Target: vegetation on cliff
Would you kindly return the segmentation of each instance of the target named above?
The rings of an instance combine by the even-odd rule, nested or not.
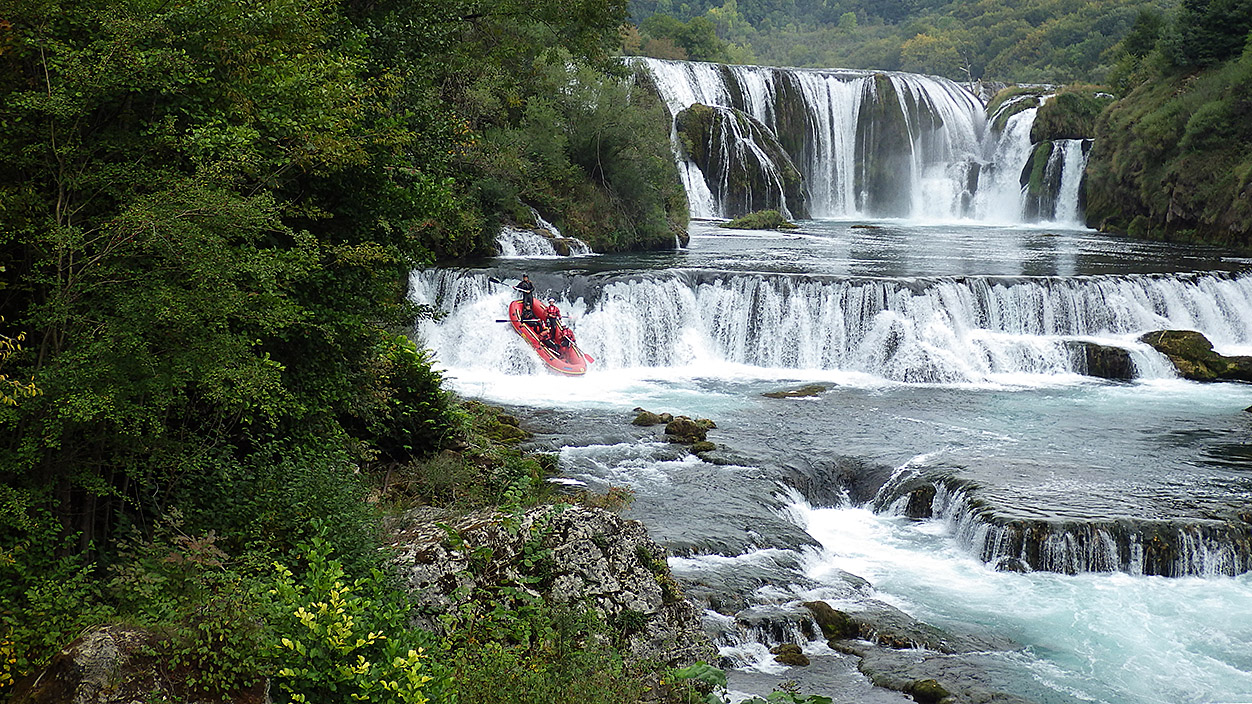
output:
[[[1162,4],[1148,0],[1101,0],[1083,3],[1046,0],[1007,3],[991,0],[972,2],[933,2],[850,0],[630,0],[631,19],[639,26],[625,50],[657,57],[799,66],[903,70],[942,75],[957,80],[984,79],[1001,81],[1058,83],[1103,80],[1117,61],[1116,46],[1131,29],[1140,10],[1158,11]]]
[[[1252,49],[1245,43],[1252,26],[1252,3],[1184,2],[1177,16],[1169,21],[1149,14],[1141,16],[1116,72],[1115,83],[1128,94],[1101,115],[1087,174],[1087,223],[1104,230],[1157,239],[1206,242],[1244,248],[1252,246]]]
[[[180,698],[230,696],[269,675],[279,701],[349,691],[381,701],[451,700],[461,684],[444,676],[449,662],[483,654],[532,673],[563,701],[574,680],[602,683],[606,701],[618,701],[611,652],[590,652],[604,624],[566,623],[544,607],[498,616],[516,637],[487,654],[485,642],[448,643],[408,627],[406,608],[381,568],[379,509],[403,501],[520,506],[543,497],[549,462],[506,449],[521,432],[497,413],[454,403],[429,357],[403,334],[424,311],[404,301],[407,272],[436,258],[490,252],[497,221],[527,201],[576,234],[594,224],[605,249],[672,243],[671,225],[686,213],[666,142],[668,117],[651,96],[608,70],[625,10],[616,0],[264,3],[0,0],[0,300],[0,696],[92,624],[119,620],[151,629],[168,670],[182,679]]]

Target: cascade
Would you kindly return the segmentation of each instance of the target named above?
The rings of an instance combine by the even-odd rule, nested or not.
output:
[[[535,208],[530,208],[530,213],[536,225],[536,229],[522,229],[508,225],[503,226],[497,235],[497,247],[502,257],[511,258],[552,258],[560,256],[579,256],[593,253],[590,248],[584,241],[571,237],[564,237],[554,225],[542,217]],[[562,251],[558,252],[558,243]]]
[[[1012,374],[1063,375],[1081,372],[1066,340],[1091,339],[1128,348],[1140,376],[1171,373],[1136,336],[1150,330],[1170,328],[1199,329],[1219,348],[1252,344],[1252,277],[1211,274],[1146,275],[1021,279],[988,277],[874,280],[680,270],[649,275],[582,280],[578,297],[557,294],[562,309],[577,317],[580,344],[597,358],[598,369],[679,366],[721,361],[762,367],[852,371],[904,382],[941,383],[981,382]],[[529,374],[524,352],[510,331],[487,329],[473,321],[494,318],[512,296],[509,290],[490,285],[482,275],[438,269],[413,275],[413,297],[450,313],[445,323],[424,322],[421,335],[447,365],[502,367]],[[563,280],[541,284],[557,292],[569,289]]]
[[[1054,219],[1059,222],[1080,225],[1082,220],[1079,199],[1080,186],[1086,165],[1091,143],[1090,140],[1067,139],[1057,141],[1057,148],[1053,151],[1060,154],[1062,163],[1059,185],[1054,214]]]
[[[1097,521],[1064,521],[1005,519],[973,495],[972,490],[956,480],[944,479],[933,484],[933,498],[922,514],[947,523],[957,543],[982,560],[1001,569],[1046,571],[1073,574],[1084,572],[1124,572],[1135,575],[1184,576],[1233,576],[1252,569],[1252,543],[1245,528],[1214,519],[1158,520],[1126,518]],[[911,494],[897,495],[886,488],[874,502],[878,510],[899,515],[918,515],[918,503]]]

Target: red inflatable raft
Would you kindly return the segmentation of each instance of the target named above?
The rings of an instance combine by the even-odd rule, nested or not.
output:
[[[535,351],[543,362],[552,370],[562,374],[573,376],[583,375],[592,359],[586,355],[574,344],[564,347],[561,353],[557,353],[540,340],[538,333],[539,326],[546,325],[547,313],[546,308],[535,302],[533,310],[539,322],[535,328],[521,321],[522,300],[515,300],[509,304],[509,319],[515,330]]]

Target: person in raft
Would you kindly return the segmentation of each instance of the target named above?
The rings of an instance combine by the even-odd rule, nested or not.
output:
[[[523,273],[520,283],[513,288],[521,292],[523,304],[521,314],[521,319],[526,322],[534,321],[536,318],[533,308],[533,297],[534,285],[529,279],[528,274]]]
[[[573,332],[561,324],[561,314],[554,298],[549,298],[547,310],[548,332],[548,338],[558,352],[572,345],[573,340]]]

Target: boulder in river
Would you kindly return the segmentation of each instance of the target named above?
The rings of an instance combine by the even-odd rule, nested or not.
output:
[[[1252,382],[1252,356],[1224,356],[1213,351],[1212,343],[1200,332],[1188,330],[1163,330],[1147,333],[1139,339],[1168,357],[1184,378],[1199,381],[1235,380]]]
[[[1122,381],[1134,379],[1137,371],[1127,349],[1085,341],[1067,341],[1066,346],[1074,357],[1079,371],[1089,376]]]
[[[668,440],[675,443],[690,444],[707,441],[707,431],[716,427],[715,423],[708,419],[693,419],[686,416],[678,416],[667,424],[665,430]]]
[[[797,388],[763,393],[762,396],[770,398],[795,398],[816,397],[828,390],[826,386],[818,384],[810,384]]]

